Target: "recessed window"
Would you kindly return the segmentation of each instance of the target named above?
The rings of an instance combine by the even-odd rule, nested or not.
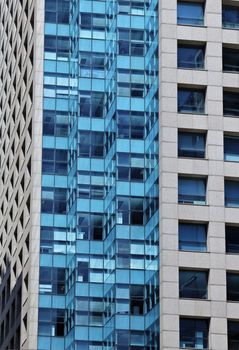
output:
[[[179,223],[179,250],[192,251],[196,251],[205,252],[207,249],[207,225],[205,224],[193,223]]]
[[[202,2],[193,2],[179,1],[177,7],[177,23],[179,24],[186,25],[199,26],[203,26],[204,24],[204,3]]]
[[[223,96],[223,110],[224,116],[239,116],[239,93],[237,92],[228,91],[224,91]]]
[[[228,350],[235,350],[239,349],[239,323],[238,321],[234,321],[230,320],[228,322]]]
[[[225,228],[226,247],[226,252],[229,253],[235,254],[239,254],[239,226],[236,226],[226,225]]]
[[[224,159],[228,161],[232,161],[239,162],[239,137],[237,136],[224,136]]]
[[[225,180],[225,206],[230,207],[239,207],[239,181],[229,180]]]
[[[203,299],[207,299],[208,279],[208,273],[207,271],[185,270],[180,270],[179,273],[179,297],[182,298],[190,298]]]
[[[208,341],[209,325],[209,321],[208,319],[192,318],[188,318],[180,317],[180,348],[200,349],[204,349],[208,348]]]
[[[230,301],[239,301],[239,273],[233,273],[227,272],[227,300]]]
[[[182,88],[179,88],[178,91],[178,112],[183,113],[204,114],[205,114],[205,89]]]
[[[199,45],[198,45],[179,44],[178,47],[178,67],[181,68],[202,69],[204,68],[205,52],[205,46]]]
[[[178,201],[179,203],[188,204],[192,204],[205,205],[206,203],[206,179],[204,178],[196,178],[186,177],[180,176],[178,180]]]
[[[182,132],[178,132],[178,156],[181,157],[187,157],[204,158],[205,156],[205,143],[206,139],[205,134],[201,133]]]
[[[239,48],[235,49],[233,48],[223,47],[223,71],[228,72],[239,72]]]
[[[235,6],[230,6],[224,5],[222,8],[222,25],[224,28],[239,29],[239,7]]]

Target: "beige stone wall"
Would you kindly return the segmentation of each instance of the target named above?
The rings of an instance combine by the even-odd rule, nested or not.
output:
[[[161,350],[168,350],[179,349],[179,316],[210,317],[209,348],[213,350],[227,350],[227,318],[238,318],[239,312],[239,304],[226,303],[226,270],[239,270],[239,256],[225,256],[225,223],[239,223],[239,209],[224,208],[224,177],[238,177],[239,171],[239,164],[224,162],[223,149],[223,132],[239,132],[239,123],[238,118],[223,117],[223,87],[239,87],[239,81],[238,74],[222,73],[222,43],[239,44],[239,31],[222,29],[221,22],[221,0],[207,0],[205,11],[205,27],[194,27],[177,25],[177,0],[160,0],[159,4],[160,22],[159,31],[160,97],[160,237],[160,310]],[[179,287],[178,283],[179,267],[199,268],[209,270],[208,300],[179,300]],[[208,253],[178,252],[178,220],[208,222]],[[207,206],[182,205],[178,203],[178,174],[204,175],[208,177],[207,186]],[[206,115],[177,114],[177,88],[178,84],[207,86],[206,103]],[[199,130],[207,130],[206,159],[177,159],[177,139],[178,129]],[[206,42],[206,66],[204,71],[177,69],[177,40]]]

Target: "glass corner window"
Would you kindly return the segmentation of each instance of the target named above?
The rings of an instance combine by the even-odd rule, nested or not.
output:
[[[204,69],[205,61],[205,46],[201,45],[197,45],[179,44],[178,47],[178,68],[191,69]]]
[[[178,180],[178,202],[182,204],[203,205],[207,204],[206,203],[206,179],[204,178],[196,178],[186,177],[180,176]]]
[[[222,8],[222,27],[224,28],[239,29],[239,6],[235,6],[225,5]]]
[[[181,86],[178,90],[178,112],[181,113],[204,114],[205,114],[205,89],[199,89],[181,88]]]
[[[203,26],[204,24],[204,3],[202,2],[195,2],[179,1],[177,7],[177,23],[179,24],[186,25],[199,26]]]

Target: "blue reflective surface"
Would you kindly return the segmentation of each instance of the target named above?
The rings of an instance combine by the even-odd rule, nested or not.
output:
[[[179,24],[188,25],[199,26],[203,26],[204,24],[204,3],[198,2],[199,3],[187,2],[179,1],[177,7],[177,23]]]
[[[188,113],[205,114],[205,92],[206,91],[202,90],[179,88],[178,91],[178,112],[183,113]]]
[[[202,178],[196,178],[184,177],[180,176],[178,179],[178,201],[179,203],[188,204],[194,204],[205,205],[206,203],[206,179]]]
[[[205,224],[191,223],[179,223],[179,249],[181,250],[198,251],[205,252],[207,249],[207,225]]]
[[[201,133],[200,133],[179,132],[178,135],[178,156],[181,157],[187,157],[204,158],[205,156],[205,145],[206,139],[205,134]]]
[[[201,46],[192,46],[181,44],[178,47],[178,67],[181,68],[202,69],[204,68],[205,50],[205,48]]]
[[[235,6],[225,6],[225,4],[222,8],[222,25],[224,28],[239,29],[239,8]]]

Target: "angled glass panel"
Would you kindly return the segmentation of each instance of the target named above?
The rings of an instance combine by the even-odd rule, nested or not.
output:
[[[237,181],[225,180],[225,206],[230,207],[239,207],[239,181]]]
[[[181,157],[187,157],[204,158],[205,156],[205,134],[201,133],[200,133],[179,132],[178,137],[178,156]]]
[[[223,6],[222,9],[222,25],[224,28],[228,28],[239,29],[239,7],[233,6]]]
[[[239,162],[239,137],[228,136],[224,136],[224,159],[230,161]]]
[[[181,68],[202,69],[204,68],[205,52],[205,47],[203,46],[190,45],[180,44],[178,47],[178,67]]]
[[[224,47],[223,50],[223,71],[228,72],[239,72],[239,49],[228,48]]]
[[[179,177],[178,182],[178,201],[179,203],[188,204],[194,204],[205,205],[206,203],[206,179],[204,178]]]
[[[197,251],[204,252],[207,250],[207,225],[205,224],[191,223],[179,223],[179,250],[193,251]]]
[[[178,112],[183,113],[205,114],[205,90],[201,89],[197,89],[179,88],[178,91]]]
[[[180,321],[180,348],[200,349],[204,349],[208,348],[208,341],[209,323],[208,319],[183,318],[181,316]]]
[[[223,110],[224,116],[239,116],[239,93],[235,92],[228,91],[224,91],[223,96]]]
[[[180,1],[179,3],[178,1],[177,14],[177,23],[179,24],[188,25],[199,26],[203,26],[204,24],[204,3],[200,2],[197,3]]]
[[[226,245],[226,252],[229,253],[235,254],[239,254],[239,228],[238,226],[234,226],[226,225],[225,229]]]
[[[182,298],[190,298],[203,299],[207,299],[208,274],[208,272],[206,271],[181,270],[180,270],[179,273],[179,297]]]

